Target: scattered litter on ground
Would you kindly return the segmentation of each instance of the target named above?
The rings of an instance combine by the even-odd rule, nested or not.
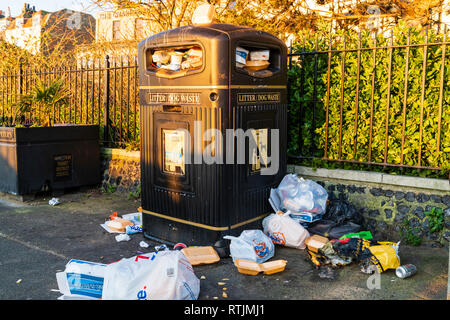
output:
[[[64,271],[55,273],[59,290],[63,295],[64,298],[59,297],[62,299],[76,298],[83,299],[100,299],[102,296],[102,291],[106,264],[97,263],[73,259],[66,264]]]
[[[285,268],[287,261],[285,260],[278,260],[267,262],[260,264],[256,262],[247,260],[237,259],[234,262],[234,263],[240,273],[248,275],[256,275],[262,272],[267,275],[270,275],[275,273],[282,272]]]
[[[306,180],[294,174],[287,174],[276,189],[271,189],[269,200],[270,203],[275,212],[282,211],[289,214],[290,217],[305,227],[309,227],[309,224],[320,219],[326,210],[328,195],[325,189],[317,183],[311,180]]]
[[[176,250],[181,250],[188,247],[187,246],[187,245],[183,243],[178,243],[174,245],[173,249]]]
[[[22,279],[18,279],[16,282],[16,284],[20,284],[22,281]]]
[[[354,238],[358,238],[369,239],[367,240],[373,239],[373,237],[370,231],[363,231],[356,233],[352,233],[346,234],[339,238],[340,239]]]
[[[289,213],[283,213],[282,211],[278,211],[277,214],[272,214],[265,218],[262,222],[264,233],[268,235],[274,244],[281,245],[298,249],[305,249],[305,240],[309,235],[308,231],[301,225],[293,219],[289,217]]]
[[[158,245],[154,247],[155,251],[165,251],[170,249],[166,246],[168,245],[163,244],[162,245]]]
[[[145,241],[142,241],[139,243],[140,247],[147,248],[149,247],[149,243],[148,245]]]
[[[321,279],[325,279],[334,280],[335,278],[335,271],[331,268],[333,267],[327,266],[323,266],[319,268],[319,272],[318,275]]]
[[[109,233],[122,233],[131,234],[142,233],[142,216],[140,212],[133,213],[122,215],[122,217],[119,217],[117,212],[112,212],[114,213],[109,215],[109,220],[105,221],[105,223],[99,225]]]
[[[79,299],[128,300],[132,299],[137,300],[151,299],[164,300],[194,300],[198,298],[200,287],[200,281],[195,275],[192,267],[187,259],[181,252],[174,250],[168,250],[129,257],[107,265],[79,260],[69,260],[64,271],[56,274],[59,292],[63,294],[58,300]]]
[[[413,275],[417,272],[417,269],[415,265],[411,264],[407,264],[397,267],[395,272],[397,277],[403,279],[409,277]],[[393,281],[395,281],[394,279]]]
[[[193,266],[207,264],[212,264],[220,261],[220,257],[212,246],[206,246],[202,247],[192,247],[180,249]]]
[[[127,241],[131,240],[131,237],[129,235],[125,234],[120,234],[116,236],[115,237],[116,241],[118,242]]]
[[[53,199],[49,200],[49,205],[55,206],[59,204],[60,204],[60,202],[59,198],[51,198]]]
[[[230,254],[233,260],[238,259],[243,259],[257,262],[258,263],[262,263],[273,257],[275,252],[275,248],[274,244],[271,239],[260,230],[244,230],[239,237],[230,236],[226,236],[223,238],[231,240],[230,247]]]

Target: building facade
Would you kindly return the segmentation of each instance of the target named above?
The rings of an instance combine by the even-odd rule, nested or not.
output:
[[[70,50],[79,45],[82,45],[93,41],[95,33],[95,18],[88,14],[81,12],[65,9],[54,12],[47,12],[43,10],[36,11],[35,8],[25,4],[21,14],[16,17],[6,17],[0,18],[0,37],[8,43],[13,44],[26,50],[33,54],[41,53],[48,54],[57,46],[66,50]]]

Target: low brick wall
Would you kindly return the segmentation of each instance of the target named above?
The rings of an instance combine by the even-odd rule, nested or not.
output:
[[[101,152],[102,187],[105,191],[112,192],[118,191],[119,192],[128,192],[137,193],[140,189],[140,152],[129,152],[124,150],[103,148]]]
[[[319,183],[327,190],[330,200],[337,199],[347,200],[360,210],[365,218],[366,226],[377,238],[392,241],[397,241],[401,239],[403,233],[407,231],[403,223],[405,219],[409,222],[412,233],[421,238],[423,244],[429,245],[438,244],[448,245],[450,238],[450,188],[449,181],[444,180],[406,177],[388,175],[377,173],[342,170],[313,169],[299,166],[288,166],[288,172],[296,173],[306,179],[310,179]],[[443,231],[430,233],[429,217],[424,214],[435,207],[443,209],[445,218]]]

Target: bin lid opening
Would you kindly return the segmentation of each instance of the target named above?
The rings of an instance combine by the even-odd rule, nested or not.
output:
[[[176,77],[185,75],[190,71],[202,69],[203,63],[203,49],[198,45],[189,45],[187,46],[168,47],[148,49],[146,53],[147,70],[156,73],[157,76],[166,77]]]
[[[241,43],[236,46],[235,60],[236,62],[236,70],[249,75],[253,77],[262,78],[270,77],[281,70],[281,60],[280,62],[281,52],[280,48],[272,47],[256,46],[251,44]]]

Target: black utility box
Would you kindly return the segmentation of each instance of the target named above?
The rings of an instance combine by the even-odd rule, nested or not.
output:
[[[247,27],[224,24],[211,24],[204,26],[185,26],[157,34],[140,42],[138,49],[141,120],[141,166],[143,229],[145,237],[169,243],[183,242],[189,245],[214,245],[225,235],[239,235],[244,229],[261,228],[261,220],[273,211],[268,201],[271,188],[276,188],[286,172],[287,63],[287,47],[282,41],[270,34]],[[276,168],[275,174],[262,174],[262,169]],[[239,157],[245,147],[245,162],[240,162]],[[271,137],[276,131],[279,135],[275,142]],[[204,154],[216,157],[213,163]]]
[[[32,127],[26,128],[0,127],[0,192],[8,193],[16,195],[33,195],[41,191],[63,191],[70,188],[100,184],[100,164],[99,129],[97,125],[57,125],[52,127]]]

